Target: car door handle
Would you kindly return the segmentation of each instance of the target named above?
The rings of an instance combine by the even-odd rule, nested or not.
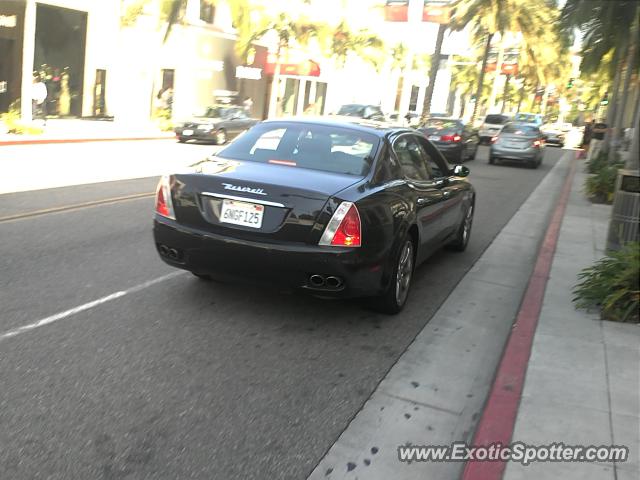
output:
[[[424,205],[428,203],[428,200],[429,199],[420,197],[420,198],[417,199],[417,204],[420,205]]]

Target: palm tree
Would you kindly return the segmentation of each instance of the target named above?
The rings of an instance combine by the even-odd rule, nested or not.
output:
[[[350,53],[353,53],[377,67],[379,66],[379,59],[375,52],[379,52],[384,47],[384,42],[376,35],[366,30],[361,30],[354,32],[350,30],[344,18],[338,25],[331,38],[329,53],[336,61],[340,67],[344,67]]]
[[[602,59],[609,53],[613,51],[615,60],[611,64],[613,71],[609,70],[609,81],[613,80],[607,114],[606,123],[615,130],[618,126],[614,124],[617,118],[616,110],[624,108],[628,102],[626,98],[619,99],[619,89],[624,63],[624,52],[630,44],[629,39],[631,27],[638,15],[637,4],[636,0],[620,0],[613,2],[605,0],[567,0],[562,11],[562,24],[565,29],[570,30],[579,28],[583,37],[582,54],[583,58],[581,69],[584,73],[589,74],[594,72],[601,68]],[[602,149],[608,152],[612,136],[607,132]]]
[[[452,90],[460,93],[460,117],[464,117],[468,98],[472,94],[478,75],[478,64],[468,59],[452,66],[452,77],[451,84]]]
[[[423,106],[423,117],[427,115],[430,111],[434,88],[440,62],[442,46],[445,33],[449,27],[448,24],[439,24],[434,51],[432,56],[429,77],[429,82],[425,94]]]
[[[495,35],[499,35],[497,68],[488,108],[492,108],[497,92],[501,59],[504,45],[503,40],[506,32],[521,32],[523,44],[532,44],[536,43],[550,23],[549,15],[552,9],[546,0],[460,0],[457,6],[456,15],[452,24],[456,29],[461,29],[470,23],[476,37],[484,37],[484,51],[481,71],[479,77],[476,96],[477,100],[472,119],[475,119],[482,94],[484,76],[487,60]]]
[[[269,115],[277,114],[278,100],[278,90],[280,79],[280,73],[282,57],[284,50],[292,46],[294,42],[300,45],[307,45],[310,39],[317,36],[325,27],[319,24],[302,21],[295,21],[285,13],[281,12],[275,18],[265,21],[261,28],[257,30],[249,37],[248,42],[250,44],[262,38],[269,33],[273,33],[277,36],[276,55],[276,60],[272,82],[269,105]]]

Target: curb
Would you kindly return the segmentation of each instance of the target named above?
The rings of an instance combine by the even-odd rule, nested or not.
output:
[[[511,332],[495,375],[493,383],[472,442],[476,446],[498,444],[505,446],[510,443],[517,416],[533,341],[545,293],[546,286],[570,193],[579,152],[572,160],[557,203],[539,249],[537,258]],[[461,480],[501,480],[506,464],[503,460],[487,462],[469,460],[466,464]]]
[[[124,137],[102,138],[70,138],[34,139],[0,141],[0,146],[10,146],[36,144],[51,144],[74,143],[104,142],[127,141],[159,140],[175,140],[175,136],[170,136],[137,137]]]

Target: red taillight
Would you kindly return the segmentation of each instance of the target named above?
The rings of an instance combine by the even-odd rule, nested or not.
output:
[[[320,245],[357,247],[361,246],[361,222],[359,214],[355,204],[348,202],[342,202],[336,210],[328,224],[319,242]]]
[[[441,141],[450,142],[452,142],[456,143],[461,141],[461,136],[457,134],[453,134],[455,135],[445,135],[441,136]]]
[[[532,146],[535,148],[539,148],[541,145],[541,141],[539,140],[535,140],[534,142],[533,140]]]
[[[498,136],[495,136],[491,138],[491,142],[494,143],[496,143],[498,139]]]
[[[169,177],[164,175],[159,181],[156,192],[156,206],[155,210],[157,214],[168,218],[175,219],[175,216],[171,199]]]

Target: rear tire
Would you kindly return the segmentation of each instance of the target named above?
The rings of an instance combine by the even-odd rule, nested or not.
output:
[[[210,275],[202,274],[194,272],[191,272],[192,274],[200,280],[205,281],[212,281],[213,279]]]
[[[402,243],[402,246],[395,258],[391,280],[385,292],[374,300],[373,308],[380,312],[393,315],[398,313],[405,307],[408,297],[414,268],[415,256],[415,246],[413,241],[408,235]]]
[[[495,157],[491,156],[490,155],[488,163],[491,165],[495,165],[496,164],[496,160]]]
[[[449,245],[450,249],[456,251],[461,252],[465,251],[469,241],[473,221],[474,207],[474,203],[472,203],[465,212],[464,216],[456,234],[455,238]]]
[[[186,143],[187,139],[183,137],[179,137],[178,140],[179,143]]]
[[[467,155],[465,145],[461,146],[460,152],[458,156],[458,160],[457,163],[459,164],[463,164],[467,158]]]

